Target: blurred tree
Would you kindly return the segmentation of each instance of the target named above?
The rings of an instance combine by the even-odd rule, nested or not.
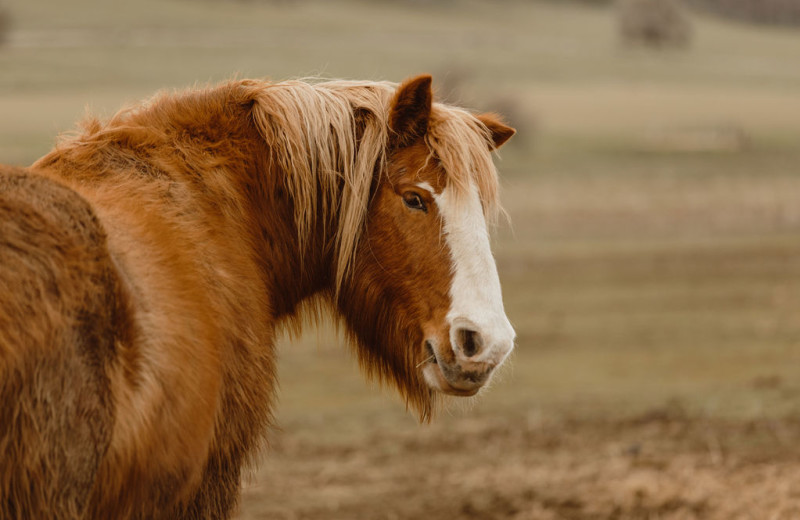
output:
[[[620,0],[617,4],[619,31],[623,43],[657,48],[668,47],[684,47],[689,45],[693,34],[691,25],[686,12],[678,0]]]

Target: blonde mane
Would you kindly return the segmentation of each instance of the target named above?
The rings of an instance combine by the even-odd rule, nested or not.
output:
[[[302,252],[318,224],[326,227],[332,221],[337,221],[335,249],[337,263],[334,288],[337,294],[349,272],[368,209],[370,189],[375,172],[384,172],[391,135],[388,121],[390,109],[398,84],[390,82],[360,81],[319,81],[311,79],[272,83],[261,80],[234,80],[205,90],[193,89],[178,94],[162,93],[138,105],[121,110],[105,123],[91,117],[83,122],[83,133],[61,136],[58,149],[94,142],[128,140],[148,141],[161,139],[163,129],[157,127],[183,108],[182,101],[192,98],[207,97],[217,99],[228,96],[251,101],[253,122],[272,151],[271,158],[285,175],[285,186],[294,201],[294,217]],[[469,190],[473,181],[477,187],[488,223],[493,222],[501,211],[498,200],[498,177],[490,154],[491,131],[466,109],[434,102],[425,139],[431,158],[438,160],[447,176],[447,184],[453,186],[456,201]],[[164,118],[138,118],[143,115],[163,112]],[[45,164],[46,157],[36,164]]]
[[[387,147],[391,137],[387,117],[398,84],[387,82],[330,81],[326,82],[290,81],[278,83],[243,81],[241,86],[251,91],[254,100],[253,117],[264,138],[277,152],[273,155],[286,175],[286,186],[295,201],[295,219],[301,243],[307,241],[315,225],[315,209],[319,204],[323,215],[339,214],[335,246],[338,260],[335,283],[337,292],[348,273],[367,214],[371,182],[376,169],[383,173],[387,158]],[[488,219],[493,220],[499,210],[497,173],[489,151],[490,131],[472,113],[460,108],[434,103],[425,141],[432,157],[439,160],[458,197],[468,192],[471,181],[476,183]]]

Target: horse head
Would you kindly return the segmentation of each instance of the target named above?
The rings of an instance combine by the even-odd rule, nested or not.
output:
[[[337,304],[358,347],[361,364],[371,374],[394,381],[409,402],[417,407],[424,418],[430,416],[435,394],[466,396],[477,394],[513,349],[515,333],[505,314],[498,276],[489,241],[489,222],[497,208],[497,176],[490,154],[516,132],[491,114],[475,116],[463,110],[432,102],[431,76],[422,76],[405,81],[396,91],[387,118],[389,134],[385,164],[375,170],[366,221],[350,274],[337,297]]]

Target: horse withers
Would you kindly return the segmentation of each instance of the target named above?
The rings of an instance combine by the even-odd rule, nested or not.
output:
[[[121,111],[109,121],[86,120],[81,131],[61,139],[54,150],[27,169],[0,169],[0,518],[228,518],[238,499],[242,468],[251,462],[270,424],[275,387],[275,336],[283,327],[299,327],[304,312],[326,307],[339,318],[366,374],[394,385],[424,421],[432,417],[439,395],[473,395],[481,389],[513,348],[514,332],[504,312],[498,278],[489,243],[488,224],[499,211],[497,174],[490,154],[515,133],[493,114],[474,115],[460,108],[432,102],[431,76],[419,76],[403,83],[334,81],[321,83],[236,80],[210,89],[160,95],[140,106]]]

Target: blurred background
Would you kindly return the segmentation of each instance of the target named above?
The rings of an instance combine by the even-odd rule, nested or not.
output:
[[[0,0],[0,162],[27,165],[43,154],[88,110],[104,117],[161,89],[202,86],[236,76],[281,79],[311,76],[399,81],[415,73],[432,72],[439,99],[504,114],[520,132],[497,157],[512,225],[498,228],[494,243],[507,310],[518,332],[518,346],[508,366],[477,400],[452,402],[431,425],[420,425],[393,391],[364,381],[350,353],[330,327],[319,327],[280,345],[280,402],[268,452],[245,484],[240,518],[354,518],[358,519],[457,518],[579,519],[800,518],[800,227],[800,2],[794,0],[469,1],[465,0],[138,0],[134,2],[27,0]]]

